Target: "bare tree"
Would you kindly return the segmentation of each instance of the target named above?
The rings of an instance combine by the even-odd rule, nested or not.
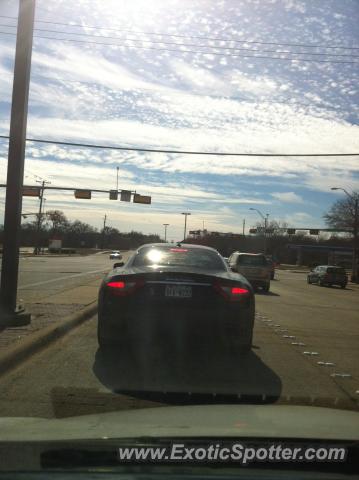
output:
[[[358,231],[358,214],[359,192],[353,192],[353,195],[350,197],[345,197],[336,201],[331,207],[323,216],[324,219],[327,225],[332,228],[336,228],[350,231],[351,233],[355,234],[355,230]]]
[[[68,226],[69,223],[67,218],[63,212],[59,210],[50,210],[46,212],[46,218],[51,222],[52,226],[52,233],[61,233],[65,231]]]
[[[359,277],[359,266],[358,262],[359,238],[359,193],[357,190],[350,195],[345,189],[341,189],[346,193],[346,197],[343,198],[336,201],[329,210],[323,217],[327,225],[331,227],[346,230],[353,235],[353,256],[352,277],[352,281],[358,281]]]

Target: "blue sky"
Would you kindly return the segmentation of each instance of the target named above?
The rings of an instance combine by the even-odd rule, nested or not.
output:
[[[37,0],[27,137],[111,145],[250,153],[359,153],[358,100],[359,46],[359,4],[357,0],[263,0],[189,1],[111,0],[53,1]],[[99,227],[106,212],[109,224],[125,231],[135,229],[150,233],[163,233],[162,223],[169,223],[169,239],[180,239],[183,226],[182,211],[190,211],[189,229],[199,229],[204,223],[209,230],[241,232],[244,217],[248,228],[259,220],[259,216],[248,208],[253,207],[270,214],[270,218],[296,226],[323,226],[322,214],[341,193],[330,192],[330,186],[359,189],[359,157],[304,158],[300,157],[280,158],[191,156],[98,150],[28,143],[26,152],[25,183],[34,183],[35,175],[45,178],[55,186],[114,188],[116,184],[116,167],[119,166],[119,187],[152,196],[152,206],[111,202],[103,195],[95,195],[91,201],[75,200],[70,193],[46,193],[46,209],[62,209],[70,219],[78,218]],[[15,36],[3,33],[15,33],[16,20],[0,17],[0,112],[0,135],[8,135],[15,45]],[[0,15],[16,18],[18,1],[0,0]],[[0,139],[0,181],[6,182],[7,142]],[[24,198],[23,211],[36,211],[36,200]],[[248,58],[240,55],[265,57],[300,58],[313,61],[276,60],[272,58]],[[2,211],[5,195],[0,192]]]

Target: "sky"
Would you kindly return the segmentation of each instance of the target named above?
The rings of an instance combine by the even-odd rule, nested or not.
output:
[[[87,0],[37,0],[30,86],[27,138],[125,147],[225,152],[278,154],[359,153],[358,91],[359,57],[359,2],[355,0]],[[45,210],[61,209],[70,220],[79,219],[100,229],[105,213],[109,225],[124,231],[136,230],[164,235],[163,223],[168,223],[168,239],[182,239],[184,219],[182,212],[191,212],[187,228],[240,233],[245,218],[246,231],[260,219],[257,209],[273,220],[284,222],[293,227],[324,227],[323,214],[343,193],[329,190],[333,186],[359,190],[359,156],[335,157],[249,157],[192,155],[96,149],[27,142],[24,184],[36,184],[36,180],[45,179],[55,186],[106,190],[116,188],[116,172],[118,167],[119,187],[153,197],[151,206],[109,200],[106,194],[93,194],[92,200],[76,200],[72,192],[46,191]],[[9,135],[18,0],[0,0],[0,135]],[[0,183],[6,183],[8,141],[0,138]],[[37,212],[39,200],[23,197],[23,212]],[[0,223],[3,218],[4,188],[0,192]]]

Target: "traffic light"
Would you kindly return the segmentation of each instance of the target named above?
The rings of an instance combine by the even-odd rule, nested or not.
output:
[[[112,200],[118,200],[118,191],[116,190],[110,190],[109,195],[109,199]]]
[[[121,192],[121,198],[120,196],[121,201],[123,201],[130,202],[131,200],[131,191],[123,190]]]

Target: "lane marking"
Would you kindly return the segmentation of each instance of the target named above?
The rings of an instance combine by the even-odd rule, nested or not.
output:
[[[18,287],[19,291],[21,289],[29,288],[42,285],[44,284],[51,283],[62,280],[64,280],[81,276],[90,274],[99,273],[105,273],[107,272],[102,269],[100,270],[89,271],[77,274],[71,275],[64,277],[59,277],[52,279],[34,283],[20,286]]]

